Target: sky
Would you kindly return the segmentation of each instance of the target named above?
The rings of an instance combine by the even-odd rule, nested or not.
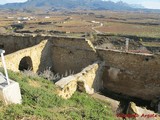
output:
[[[121,0],[122,1],[127,3],[134,4],[140,4],[147,8],[156,9],[160,9],[160,0]],[[17,2],[24,2],[28,0],[0,0],[0,4],[10,3]],[[120,1],[120,0],[109,0],[112,1],[116,2]]]
[[[134,4],[140,4],[146,8],[156,9],[160,9],[160,0],[121,0],[122,1],[127,3]],[[116,2],[120,1],[120,0],[109,0],[112,1]]]
[[[28,0],[0,0],[0,4],[10,3],[19,2],[24,2]]]

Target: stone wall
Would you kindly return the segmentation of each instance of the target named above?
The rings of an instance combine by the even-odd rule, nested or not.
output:
[[[6,52],[6,54],[12,53],[17,51],[23,49],[33,46],[39,43],[43,40],[45,39],[41,36],[27,35],[23,36],[25,35],[0,35],[0,49],[4,49]]]
[[[75,73],[79,72],[85,67],[91,64],[97,60],[97,56],[95,50],[90,42],[84,38],[80,38],[62,37],[51,36],[43,35],[42,36],[36,35],[0,35],[0,45],[2,44],[4,48],[1,48],[6,51],[5,55],[10,54],[6,56],[6,63],[8,64],[8,68],[14,70],[14,71],[18,71],[18,66],[21,59],[26,56],[29,56],[32,60],[34,64],[33,65],[34,71],[42,71],[50,67],[54,72],[58,73],[63,74],[67,71],[74,71]],[[39,43],[45,39],[49,41],[41,48],[39,48]],[[41,61],[37,63],[36,64],[37,61]]]
[[[5,60],[7,68],[7,69],[11,69],[10,70],[18,72],[19,70],[19,66],[22,59],[26,57],[30,58],[33,66],[32,67],[34,72],[35,72],[39,71],[41,64],[46,65],[48,63],[50,63],[50,61],[44,61],[40,60],[43,58],[43,59],[47,57],[43,54],[42,54],[44,49],[46,46],[48,42],[46,41],[48,40],[45,40],[43,41],[39,44],[32,47],[17,51],[17,52],[12,53],[8,55],[5,55]],[[2,67],[2,63],[0,58],[0,64]]]
[[[89,41],[84,38],[50,38],[49,41],[52,42],[52,60],[54,71],[59,73],[62,74],[69,70],[74,71],[74,73],[80,72],[82,69],[91,64],[95,62],[98,58],[96,53],[93,47],[89,44],[88,43]]]
[[[141,98],[147,100],[151,100],[155,98],[160,95],[160,55],[144,54],[138,54],[122,52],[113,50],[109,50],[97,49],[95,50],[91,43],[87,39],[83,38],[58,37],[54,36],[11,36],[7,36],[3,35],[5,36],[1,36],[0,41],[5,43],[7,53],[15,52],[5,56],[6,61],[8,69],[15,71],[19,71],[19,65],[21,60],[25,57],[31,58],[33,66],[33,71],[37,72],[38,71],[42,71],[50,66],[54,72],[58,73],[63,74],[67,71],[74,71],[74,73],[78,73],[84,68],[98,60],[105,61],[104,71],[103,78],[104,83],[104,87],[114,92],[136,97]],[[16,49],[23,49],[16,52],[15,53]],[[25,48],[29,46],[33,47]],[[47,41],[41,41],[46,40]]]
[[[67,77],[62,78],[62,79],[55,83],[58,89],[57,90],[58,95],[65,99],[67,99],[71,97],[73,93],[77,90],[85,92],[89,94],[93,94],[93,93],[98,91],[103,88],[102,81],[102,71],[104,63],[100,61],[98,61],[94,63],[93,64],[88,66],[82,70],[82,71],[77,74],[72,75]]]
[[[104,83],[104,87],[114,92],[136,97],[141,98],[147,100],[151,100],[156,97],[160,96],[160,57],[159,55],[145,54],[139,54],[127,53],[118,51],[108,50],[97,49],[97,51],[100,57],[106,62],[105,69],[103,77]]]

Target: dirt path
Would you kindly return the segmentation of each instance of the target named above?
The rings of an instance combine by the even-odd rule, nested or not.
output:
[[[100,23],[100,25],[95,27],[92,27],[92,31],[93,30],[98,34],[104,34],[100,31],[96,29],[99,28],[103,26],[103,23]]]

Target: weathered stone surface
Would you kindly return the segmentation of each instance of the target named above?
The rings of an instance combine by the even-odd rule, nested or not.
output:
[[[52,44],[53,45],[51,51],[52,49],[52,59],[54,68],[54,72],[55,71],[61,74],[65,73],[65,71],[67,71],[71,70],[75,72],[76,73],[80,72],[81,70],[89,65],[95,63],[93,62],[97,61],[97,55],[95,51],[95,50],[92,45],[88,44],[88,40],[87,40],[84,38],[51,38],[49,39]]]
[[[160,72],[160,64],[159,59],[160,61],[160,57],[159,55],[147,54],[139,54],[122,52],[115,50],[109,50],[97,49],[97,51],[99,55],[105,62],[106,63],[104,73],[103,75],[104,87],[116,93],[119,93],[130,96],[144,99],[145,100],[150,100],[154,99],[158,96],[160,96],[160,76],[159,78]]]
[[[87,85],[88,85],[89,88],[94,88],[95,91],[100,91],[98,90],[102,89],[103,85],[102,81],[103,67],[105,63],[103,62],[98,61],[98,62],[93,63],[95,64],[90,65],[82,70],[81,72],[76,75],[78,80],[78,82],[83,82]]]
[[[6,52],[6,54],[10,54],[5,56],[7,61],[6,61],[8,68],[14,71],[18,71],[18,67],[20,60],[24,57],[30,57],[33,63],[33,72],[42,71],[45,69],[50,67],[51,69],[54,65],[54,71],[58,73],[63,74],[67,71],[71,70],[75,72],[75,73],[79,72],[84,68],[90,64],[91,64],[97,60],[97,57],[96,52],[91,42],[88,40],[84,38],[80,38],[62,37],[42,35],[36,35],[28,34],[24,35],[19,34],[15,35],[0,35],[0,44]],[[46,39],[47,40],[49,41],[47,43],[42,45],[42,41]],[[12,57],[13,62],[9,61]],[[81,62],[84,61],[86,62]]]
[[[76,77],[72,76],[68,76],[70,77],[63,78],[54,84],[57,86],[58,86],[57,92],[59,96],[60,96],[65,99],[66,99],[70,98],[77,89],[77,81]]]
[[[77,88],[81,91],[83,91],[89,94],[93,94],[94,92],[94,88],[97,92],[100,88],[101,90],[102,84],[101,78],[102,72],[101,74],[104,63],[102,62],[97,62],[93,64],[88,66],[89,67],[84,68],[80,73],[63,78],[57,82],[55,83],[58,87],[58,95],[65,99],[67,99],[71,97],[73,93],[77,90]]]
[[[32,61],[33,67],[33,71],[36,72],[39,70],[39,67],[41,63],[42,62],[43,64],[43,62],[42,60],[41,62],[42,57],[43,54],[42,53],[44,49],[47,42],[47,40],[42,41],[40,44],[39,44],[32,47],[21,50],[5,56],[5,58],[7,69],[8,69],[18,72],[19,70],[19,65],[21,60],[25,57],[30,57]],[[0,59],[0,64],[2,67],[2,63]]]
[[[0,35],[0,46],[6,50],[7,53],[13,53],[5,56],[6,60],[7,68],[14,71],[18,71],[19,64],[22,58],[29,56],[33,63],[33,72],[42,71],[48,67],[52,67],[52,70],[57,73],[64,74],[65,72],[70,70],[76,73],[80,72],[82,69],[100,59],[100,60],[105,61],[105,64],[103,76],[103,82],[104,80],[103,86],[110,90],[114,92],[147,100],[151,100],[157,98],[155,97],[160,96],[160,61],[160,55],[142,54],[137,54],[131,53],[121,52],[117,50],[112,50],[94,49],[92,44],[84,38],[77,38],[61,37],[41,35]],[[41,42],[46,39],[49,41],[45,43]],[[27,47],[31,48],[23,49]],[[89,85],[90,83],[85,82]]]
[[[35,35],[37,36],[35,36],[31,34],[32,35],[20,35],[22,34],[10,35],[0,34],[0,44],[2,48],[0,49],[4,49],[6,52],[6,54],[9,54],[17,51],[20,50],[30,47],[31,47],[38,44],[43,40],[44,40],[44,37],[40,36]]]

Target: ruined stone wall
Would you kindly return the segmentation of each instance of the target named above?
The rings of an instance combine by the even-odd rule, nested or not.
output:
[[[43,54],[43,50],[44,50],[48,43],[48,42],[49,41],[45,40],[43,41],[39,44],[35,46],[21,50],[18,51],[10,54],[9,55],[5,55],[5,58],[7,69],[11,69],[10,70],[18,72],[19,70],[20,61],[25,57],[29,57],[31,60],[33,66],[31,67],[33,67],[33,71],[36,72],[40,70],[40,66],[42,65],[46,65],[50,63],[49,59],[48,61],[43,61],[41,60],[46,58],[45,54]],[[0,58],[0,66],[2,66],[2,63]]]
[[[25,35],[0,35],[0,49],[4,49],[6,52],[6,54],[12,53],[17,51],[23,49],[33,46],[39,43],[43,40],[45,39],[41,36],[27,35],[23,36]]]
[[[105,69],[103,77],[104,83],[104,87],[114,92],[136,97],[141,98],[147,100],[153,100],[151,99],[158,97],[156,96],[160,96],[160,56],[156,55],[138,54],[128,53],[117,51],[107,50],[97,49],[97,51],[100,57],[106,62]]]
[[[88,44],[89,41],[84,38],[57,38],[53,37],[48,40],[52,43],[52,58],[54,71],[60,73],[60,74],[64,74],[65,72],[70,70],[73,71],[74,71],[74,73],[80,72],[82,69],[96,61],[98,58],[96,53],[94,49],[90,43]]]
[[[112,50],[95,49],[89,41],[84,38],[57,37],[55,36],[14,36],[1,36],[0,41],[5,43],[4,47],[6,47],[7,53],[13,52],[17,49],[23,49],[18,51],[11,54],[5,56],[6,61],[8,69],[15,71],[19,71],[18,67],[20,62],[23,58],[27,56],[31,58],[33,65],[33,71],[37,72],[38,71],[42,71],[50,66],[54,72],[58,73],[63,74],[67,71],[74,71],[74,73],[78,73],[84,68],[98,60],[105,61],[105,66],[103,77],[104,87],[114,92],[136,97],[141,98],[146,100],[150,100],[155,98],[160,95],[160,55],[143,54],[139,54],[129,53]],[[25,48],[28,46],[32,46],[33,47]],[[48,41],[41,41],[46,40]]]
[[[6,63],[8,64],[8,68],[15,71],[18,71],[18,66],[21,59],[26,56],[29,56],[35,64],[32,65],[36,65],[34,67],[34,71],[42,71],[48,68],[52,68],[50,69],[57,73],[63,74],[67,71],[71,71],[76,73],[81,71],[82,69],[91,64],[97,60],[97,55],[92,45],[89,41],[84,38],[80,38],[60,37],[53,36],[25,35],[26,36],[20,35],[1,35],[0,38],[0,45],[3,44],[5,48],[2,48],[6,51],[5,55],[10,54],[6,56]],[[39,43],[45,39],[48,40],[43,49],[39,47]],[[37,63],[36,62],[36,61],[40,61],[41,62]]]
[[[63,78],[54,84],[58,87],[57,91],[58,95],[65,99],[67,99],[71,97],[73,93],[77,90],[85,92],[89,94],[93,94],[95,92],[99,91],[102,87],[102,81],[101,76],[102,78],[103,65],[104,63],[100,61],[98,61],[94,63],[93,64],[88,66],[82,70],[82,71],[77,74],[76,74],[66,77]]]

